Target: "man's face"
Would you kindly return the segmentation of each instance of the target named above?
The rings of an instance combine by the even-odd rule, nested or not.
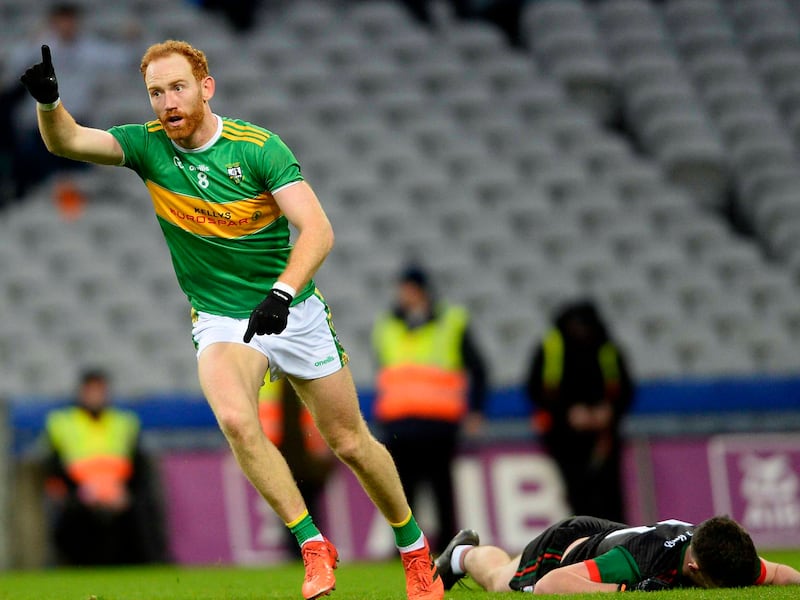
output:
[[[78,15],[70,12],[63,12],[52,15],[50,21],[52,29],[55,31],[61,41],[68,43],[73,42],[78,36],[80,27]]]
[[[193,137],[202,123],[205,115],[205,101],[209,98],[213,85],[210,76],[200,82],[195,79],[188,61],[183,55],[173,54],[153,61],[148,65],[145,74],[145,83],[147,87],[152,108],[169,138],[184,147],[196,147]]]
[[[109,390],[107,381],[103,379],[95,378],[88,380],[82,384],[79,393],[79,403],[85,408],[91,412],[99,412],[108,405],[109,397]]]
[[[403,281],[398,284],[397,291],[397,302],[401,309],[408,312],[422,311],[427,310],[429,303],[427,293],[416,283]]]

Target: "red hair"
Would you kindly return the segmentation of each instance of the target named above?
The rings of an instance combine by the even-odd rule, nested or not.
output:
[[[185,57],[191,66],[192,73],[197,81],[202,81],[205,77],[209,76],[208,63],[205,54],[200,50],[195,48],[185,41],[172,40],[168,40],[150,46],[146,51],[142,58],[140,66],[140,71],[144,77],[147,68],[152,61],[172,55],[177,54]]]

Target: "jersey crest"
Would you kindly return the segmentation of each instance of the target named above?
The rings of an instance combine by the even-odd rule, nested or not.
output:
[[[230,165],[226,165],[227,174],[232,181],[237,185],[241,183],[243,179],[243,174],[242,169],[239,162]]]

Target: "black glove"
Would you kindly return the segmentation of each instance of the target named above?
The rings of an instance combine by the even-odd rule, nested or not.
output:
[[[273,288],[262,302],[252,311],[246,331],[243,338],[245,343],[249,343],[254,335],[273,334],[279,334],[286,328],[288,319],[290,305],[293,298],[292,295],[282,290]]]
[[[628,589],[632,591],[659,591],[669,589],[671,588],[670,584],[658,578],[648,578],[639,582],[634,586]]]
[[[42,45],[41,49],[42,55],[42,62],[34,65],[27,69],[20,79],[23,84],[36,101],[42,104],[51,104],[57,101],[59,97],[58,85],[52,62],[50,48],[46,45]]]

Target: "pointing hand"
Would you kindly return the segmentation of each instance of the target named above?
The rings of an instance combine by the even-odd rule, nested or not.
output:
[[[27,69],[20,79],[23,84],[36,101],[42,104],[51,104],[56,102],[59,97],[58,85],[52,62],[50,47],[46,45],[42,45],[41,49],[42,55],[42,62],[36,64]]]

